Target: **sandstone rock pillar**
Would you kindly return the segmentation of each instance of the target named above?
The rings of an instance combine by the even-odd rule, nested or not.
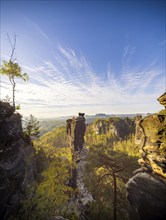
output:
[[[86,149],[84,141],[84,136],[86,127],[85,122],[84,113],[79,113],[79,116],[75,118],[67,120],[67,124],[66,129],[68,137],[69,143],[71,147],[73,162],[75,164],[75,168],[72,169],[72,176],[69,185],[74,188],[78,188],[78,192],[75,199],[76,206],[78,207],[79,216],[79,220],[83,220],[87,219],[86,215],[87,211],[87,204],[93,201],[92,195],[90,194],[85,186],[84,181],[85,172],[86,158]]]

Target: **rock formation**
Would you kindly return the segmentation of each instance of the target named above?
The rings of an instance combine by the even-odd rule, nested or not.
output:
[[[118,139],[123,139],[127,136],[135,131],[134,128],[134,121],[128,118],[123,119],[119,118],[109,118],[107,119],[98,119],[91,125],[93,126],[92,129],[97,134],[112,134],[112,136],[115,136],[120,138]]]
[[[23,138],[23,134],[21,122],[21,117],[18,113],[14,113],[14,108],[7,103],[0,102],[0,199],[0,219],[5,220],[11,215],[16,213],[27,186],[29,184],[33,181],[36,173],[35,161],[31,160],[34,153],[33,147],[29,138]]]
[[[70,181],[70,186],[78,190],[78,192],[74,202],[78,208],[77,212],[80,220],[84,220],[88,219],[87,212],[87,208],[89,203],[93,201],[92,195],[90,194],[85,186],[84,182],[86,159],[86,148],[84,144],[85,124],[85,122],[84,113],[79,113],[79,117],[67,120],[67,131],[69,143],[71,147],[73,160],[76,166],[77,167],[72,170],[72,177]]]
[[[141,166],[141,169],[135,171],[133,176],[128,182],[126,186],[127,188],[127,197],[130,205],[129,214],[131,220],[160,220],[165,219],[166,213],[166,150],[166,115],[164,111],[158,114],[148,115],[147,117],[140,119],[135,123],[137,124],[136,131],[136,144],[140,146],[140,148],[142,155],[141,159],[138,161]],[[165,106],[166,94],[165,92],[158,100]]]

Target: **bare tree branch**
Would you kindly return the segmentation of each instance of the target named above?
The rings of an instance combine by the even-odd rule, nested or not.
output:
[[[123,171],[126,167],[127,166],[125,166],[121,168],[113,171],[115,172],[116,173]]]
[[[129,179],[119,174],[116,174],[117,177],[121,179],[124,183],[127,183],[128,180]]]
[[[112,176],[112,173],[106,173],[102,175],[97,181],[98,184],[105,176]]]
[[[8,33],[7,34],[8,40],[10,44],[12,51],[10,57],[10,61],[14,61],[16,59],[12,60],[14,53],[16,45],[16,35],[14,32],[14,41],[12,44],[10,37]]]

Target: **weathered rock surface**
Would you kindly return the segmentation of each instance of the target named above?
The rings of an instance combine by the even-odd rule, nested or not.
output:
[[[9,117],[14,113],[14,107],[12,107],[9,103],[1,102],[0,100],[0,120],[1,122],[4,118]]]
[[[8,103],[4,103],[0,102],[0,199],[0,219],[4,220],[9,218],[8,217],[12,214],[16,213],[19,206],[20,201],[24,194],[26,188],[28,184],[33,183],[36,172],[36,168],[35,161],[32,160],[32,158],[34,151],[32,144],[30,143],[30,139],[25,140],[22,136],[23,136],[21,121],[21,116],[14,112],[13,108]]]
[[[138,161],[142,168],[134,172],[134,176],[129,180],[126,186],[127,190],[127,197],[130,205],[129,214],[131,220],[160,220],[165,219],[166,213],[166,158],[166,114],[153,114],[155,115],[150,115],[137,121],[136,134],[136,143],[140,148],[142,155],[141,159]],[[161,104],[165,105],[162,98]]]
[[[88,210],[88,204],[93,201],[92,195],[91,194],[87,189],[84,183],[85,170],[86,160],[86,148],[84,144],[85,124],[85,122],[84,113],[83,116],[80,116],[71,120],[67,120],[67,132],[70,146],[71,146],[72,153],[73,155],[73,159],[76,165],[76,169],[73,169],[72,174],[73,174],[70,183],[70,185],[74,188],[78,189],[78,191],[77,196],[73,199],[72,203],[75,203],[76,211],[79,218],[79,220],[84,220],[88,219],[88,214],[87,216]]]
[[[84,143],[84,136],[86,128],[85,121],[85,120],[84,116],[78,116],[77,118],[69,119],[67,120],[67,124],[66,128],[69,140],[69,143],[72,148],[73,146],[73,150],[76,151],[82,150]],[[84,113],[79,113],[82,114],[84,115]]]
[[[153,170],[156,173],[166,178],[166,118],[164,115],[160,115],[154,114],[155,115],[150,115],[140,120],[138,126],[139,131],[137,130],[140,133],[136,133],[136,142],[140,142],[142,157],[139,161],[140,165],[146,166]]]
[[[130,219],[133,220],[164,220],[166,215],[166,183],[156,175],[154,174],[149,173],[145,171],[144,172],[142,171],[143,172],[138,172],[134,177],[130,179],[127,185],[127,189],[128,195],[127,197],[130,204]]]
[[[91,194],[86,187],[84,183],[85,171],[85,167],[87,163],[86,160],[86,154],[87,150],[86,150],[85,146],[84,146],[81,152],[78,152],[75,157],[76,165],[76,174],[77,172],[76,179],[76,185],[79,191],[78,192],[77,197],[77,201],[79,205],[79,208],[81,213],[80,218],[81,216],[80,220],[85,219],[86,219],[86,213],[87,205],[93,201],[93,198]]]
[[[111,134],[114,138],[114,136],[120,138],[118,139],[123,139],[130,134],[134,133],[135,132],[135,128],[134,121],[128,118],[123,119],[119,118],[109,118],[107,119],[99,119],[95,122],[90,125],[93,132],[94,130],[96,134]]]

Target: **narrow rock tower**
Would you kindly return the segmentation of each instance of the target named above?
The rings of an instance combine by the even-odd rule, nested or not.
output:
[[[84,141],[84,136],[86,128],[84,113],[80,113],[79,112],[78,117],[70,119],[69,119],[65,122],[67,122],[66,129],[68,137],[68,141],[71,148],[73,161],[76,165],[74,169],[73,167],[72,174],[72,176],[69,185],[74,188],[79,190],[75,200],[79,213],[79,218],[80,220],[84,220],[88,219],[87,212],[88,208],[88,204],[93,201],[92,195],[90,194],[85,186],[84,181],[85,172],[86,158],[86,149]]]

